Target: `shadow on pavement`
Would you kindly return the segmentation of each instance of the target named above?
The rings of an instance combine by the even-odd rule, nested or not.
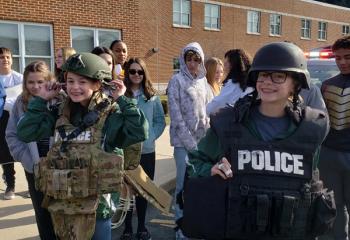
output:
[[[36,224],[35,218],[31,217],[33,216],[27,216],[29,217],[25,217],[13,219],[0,220],[0,229],[13,228],[15,226],[22,226],[27,225]]]
[[[21,212],[28,211],[28,210],[32,210],[33,208],[32,204],[26,204],[22,205],[17,205],[5,207],[1,207],[0,210],[0,218],[2,218],[11,215]]]

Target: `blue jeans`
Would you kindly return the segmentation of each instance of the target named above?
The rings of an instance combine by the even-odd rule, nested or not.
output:
[[[335,222],[333,226],[333,236],[334,240],[349,240],[349,224],[350,202],[350,161],[349,163],[350,155],[348,152],[343,152],[323,146],[322,146],[320,154],[320,161],[319,165],[320,175],[321,180],[323,180],[325,187],[334,191],[335,202],[336,204],[337,214]]]
[[[111,240],[111,218],[104,219],[100,218],[96,219],[95,231],[93,236],[92,239],[93,240]]]
[[[176,201],[177,194],[183,190],[184,185],[184,181],[186,169],[186,164],[185,159],[187,155],[187,150],[183,147],[174,147],[174,157],[176,164],[176,180],[175,197],[175,201]],[[179,205],[175,202],[175,220],[177,220],[183,216],[183,211],[179,207]]]

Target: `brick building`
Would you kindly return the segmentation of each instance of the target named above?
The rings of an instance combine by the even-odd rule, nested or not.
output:
[[[127,43],[129,50],[129,55],[145,58],[153,79],[154,83],[166,83],[177,68],[177,58],[182,47],[189,42],[196,41],[201,44],[207,57],[214,56],[222,58],[227,50],[233,48],[243,48],[253,55],[257,49],[267,42],[289,40],[306,50],[314,47],[332,44],[334,40],[350,31],[350,9],[308,0],[191,0],[103,0],[99,1],[87,0],[28,0],[24,1],[10,0],[0,0],[2,10],[0,14],[0,45],[10,47],[14,52],[16,69],[23,71],[25,65],[35,59],[44,59],[53,67],[54,52],[58,48],[65,46],[72,46],[80,51],[90,51],[94,46],[101,45],[109,46],[110,42],[115,39],[121,39]]]

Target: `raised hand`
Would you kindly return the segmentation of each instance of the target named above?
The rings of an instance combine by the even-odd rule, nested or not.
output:
[[[123,82],[122,80],[114,80],[110,83],[113,83],[115,90],[112,91],[112,96],[114,100],[117,100],[120,96],[124,95],[126,91],[126,87]]]
[[[41,87],[39,91],[37,96],[38,96],[48,101],[56,97],[59,93],[61,89],[61,85],[57,82],[54,82],[50,81],[46,83],[45,86]]]

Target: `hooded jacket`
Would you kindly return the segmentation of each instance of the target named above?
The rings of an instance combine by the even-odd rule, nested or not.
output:
[[[167,91],[168,95],[169,112],[171,120],[170,127],[170,137],[171,145],[175,147],[184,147],[188,150],[195,149],[198,142],[205,134],[209,126],[209,119],[206,114],[206,105],[210,99],[210,94],[206,78],[206,71],[204,65],[204,54],[202,48],[196,41],[183,48],[179,59],[180,65],[180,72],[172,77],[172,78],[169,82]],[[195,78],[191,75],[185,62],[185,53],[190,50],[191,50],[199,54],[202,60]]]
[[[26,143],[18,139],[17,134],[17,124],[18,122],[24,114],[23,106],[24,106],[22,95],[20,95],[16,100],[13,106],[8,122],[6,130],[6,140],[8,144],[9,149],[12,156],[16,161],[20,161],[25,170],[30,173],[33,173],[33,168],[35,163],[39,162],[40,160],[37,144],[35,141]],[[52,143],[52,139],[50,139],[50,143]]]

